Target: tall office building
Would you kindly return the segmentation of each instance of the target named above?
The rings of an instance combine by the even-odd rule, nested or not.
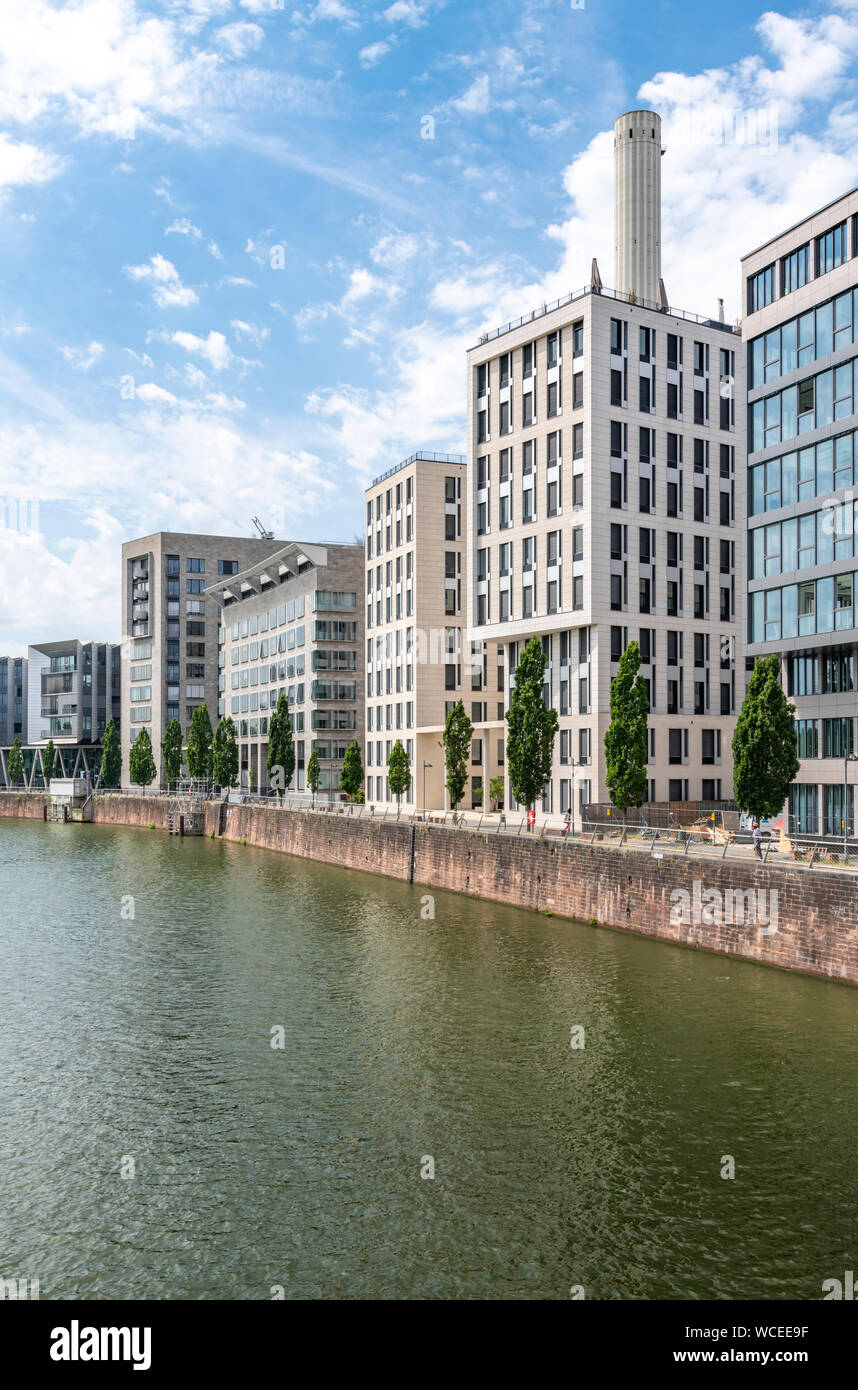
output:
[[[11,746],[17,736],[22,744],[26,743],[28,735],[27,716],[27,695],[28,665],[26,657],[16,657],[0,656],[0,746]]]
[[[235,722],[239,748],[240,785],[262,791],[271,785],[267,770],[269,719],[282,692],[288,699],[296,758],[292,789],[303,791],[306,785],[306,767],[314,749],[319,759],[321,792],[337,791],[345,749],[355,739],[362,744],[364,700],[359,670],[363,641],[361,595],[363,584],[362,545],[282,544],[262,560],[207,591],[214,602],[222,595],[217,715],[230,715]]]
[[[218,697],[218,628],[221,604],[209,588],[215,580],[226,579],[273,552],[275,540],[160,532],[125,543],[122,547],[122,785],[129,785],[129,755],[131,745],[143,727],[149,731],[157,770],[155,785],[162,781],[161,742],[166,725],[174,718],[179,720],[186,741],[194,708],[205,703],[214,724]]]
[[[448,804],[443,751],[439,745],[448,712],[461,699],[474,728],[463,808],[488,805],[488,784],[503,766],[505,729],[503,720],[504,680],[496,645],[479,636],[471,643],[465,630],[470,557],[465,524],[467,479],[465,456],[422,452],[409,457],[377,479],[366,489],[366,799],[377,806],[393,802],[387,778],[387,759],[396,740],[401,740],[409,758],[413,782],[400,804],[408,809],[443,808]]]
[[[739,338],[725,322],[669,307],[660,267],[660,119],[649,111],[620,116],[615,125],[616,233],[614,289],[604,288],[594,260],[590,286],[488,334],[468,353],[468,529],[473,549],[468,601],[471,637],[500,644],[509,683],[527,639],[538,634],[546,657],[546,697],[560,713],[554,763],[542,806],[548,813],[608,800],[602,740],[610,722],[610,683],[628,641],[639,642],[650,701],[648,800],[720,800],[732,797],[731,736],[743,691],[740,605],[744,587],[744,420],[735,403],[743,399],[744,371]]]
[[[27,727],[29,744],[45,746],[50,739],[58,748],[99,743],[110,717],[120,726],[120,649],[118,644],[71,640],[42,643],[28,647],[28,700]]]
[[[838,835],[854,827],[854,772],[847,763],[854,750],[856,705],[855,524],[854,483],[858,466],[858,192],[856,188],[742,258],[746,314],[742,325],[748,365],[748,657],[779,653],[784,688],[796,708],[796,737],[801,766],[788,801],[794,831]]]

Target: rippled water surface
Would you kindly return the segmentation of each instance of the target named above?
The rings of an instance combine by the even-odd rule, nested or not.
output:
[[[422,888],[221,842],[171,839],[158,831],[0,822],[0,1278],[39,1277],[42,1298],[266,1298],[281,1284],[288,1298],[567,1298],[574,1284],[592,1298],[820,1298],[822,1280],[858,1267],[858,990],[437,892],[434,921],[421,919]],[[735,1159],[735,1180],[720,1177],[726,1155]],[[584,1027],[584,1049],[569,1046],[574,1026]],[[276,1027],[286,1030],[283,1050],[270,1047]]]

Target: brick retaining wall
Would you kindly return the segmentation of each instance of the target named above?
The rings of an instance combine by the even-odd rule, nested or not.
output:
[[[808,973],[858,983],[858,875],[826,869],[809,869],[727,859],[711,861],[678,856],[659,859],[605,844],[562,843],[398,822],[284,811],[272,807],[235,805],[225,808],[224,839],[408,881],[620,929]],[[111,795],[96,797],[96,822],[166,828],[168,799]],[[0,797],[0,815],[43,817],[44,798],[22,796]],[[730,901],[747,909],[749,889],[756,894],[754,919],[746,924],[740,911],[729,921]],[[218,835],[221,806],[213,802],[206,809],[206,833]],[[712,889],[721,894],[721,913],[706,911]],[[777,931],[770,928],[776,893]],[[27,800],[34,802],[32,812],[19,805]],[[689,920],[676,912],[687,905]]]

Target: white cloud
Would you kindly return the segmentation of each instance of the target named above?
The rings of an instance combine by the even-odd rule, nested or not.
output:
[[[196,226],[186,217],[178,217],[165,230],[165,235],[174,234],[178,234],[191,237],[195,239],[201,239],[203,234],[200,228]]]
[[[214,240],[209,240],[208,249],[210,253],[216,260],[223,260],[223,255],[217,244]]]
[[[60,350],[64,360],[78,370],[87,371],[103,356],[104,348],[102,344],[94,340],[84,348],[75,348],[68,346],[63,346]]]
[[[16,141],[4,133],[0,133],[0,189],[17,185],[37,184],[46,182],[56,177],[64,167],[64,161],[58,157],[29,143]]]
[[[226,369],[234,359],[224,335],[211,330],[205,339],[188,331],[176,331],[167,337],[190,354],[202,356],[216,372]]]
[[[231,319],[231,326],[238,336],[248,338],[257,345],[261,345],[262,342],[270,336],[270,330],[266,327],[252,325],[244,321],[237,319]]]
[[[125,350],[135,361],[148,368],[153,368],[154,364],[149,354],[145,353],[138,355],[135,350],[126,347]]]
[[[396,232],[383,235],[371,248],[370,256],[375,263],[386,268],[399,269],[416,256],[421,248],[420,238],[414,234]]]
[[[208,379],[203,371],[191,363],[185,363],[185,381],[188,386],[198,389],[202,389],[207,383]]]
[[[264,32],[259,25],[247,22],[238,22],[218,29],[216,37],[220,45],[227,48],[233,57],[242,58],[249,52],[258,48],[264,40]]]
[[[4,337],[8,337],[15,338],[23,336],[32,331],[32,327],[20,318],[13,321],[7,320],[6,316],[0,316],[0,333]]]
[[[174,265],[160,254],[155,253],[148,264],[124,266],[124,271],[131,279],[150,283],[154,300],[158,307],[187,307],[198,302],[198,296],[192,288],[184,286]]]
[[[426,9],[426,5],[415,3],[415,0],[396,0],[384,12],[384,18],[391,24],[401,22],[415,28],[425,24],[424,16]]]
[[[450,103],[455,109],[464,114],[486,114],[490,108],[490,82],[487,74],[482,74],[476,78],[464,94]]]
[[[357,17],[356,12],[340,0],[318,0],[307,19],[311,23],[328,20],[337,22],[349,28],[357,27]]]
[[[255,287],[254,282],[246,277],[234,276],[226,276],[220,283],[230,285],[237,287]]]
[[[364,69],[368,69],[376,65],[384,55],[390,51],[392,46],[392,40],[379,40],[362,48],[359,53],[360,64]]]

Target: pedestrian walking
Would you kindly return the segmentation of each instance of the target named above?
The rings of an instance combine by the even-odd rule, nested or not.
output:
[[[754,852],[758,858],[762,859],[761,847],[762,837],[762,832],[758,822],[754,821],[752,833]]]

